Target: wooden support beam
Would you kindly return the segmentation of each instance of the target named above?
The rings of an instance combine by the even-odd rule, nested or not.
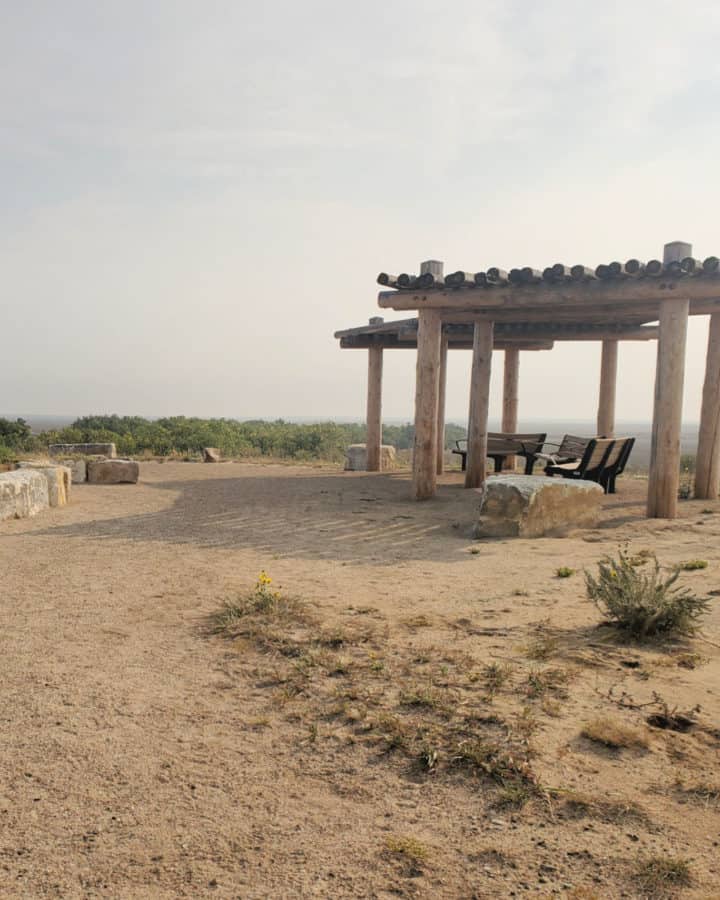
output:
[[[694,492],[696,499],[717,499],[720,492],[720,313],[710,316],[705,378],[703,389],[701,414],[696,462],[695,487]]]
[[[483,485],[486,475],[487,441],[487,427],[493,342],[493,322],[477,322],[474,329],[473,355],[470,390],[469,421],[467,447],[467,465],[465,483],[465,488],[476,488]]]
[[[430,498],[435,494],[437,481],[437,429],[442,327],[439,314],[434,310],[422,310],[419,315],[417,347],[415,413],[415,429],[413,463],[413,488],[415,499],[420,500]]]
[[[443,335],[441,341],[441,350],[439,380],[438,399],[437,446],[437,475],[443,474],[444,468],[445,438],[445,409],[447,373],[448,335]]]
[[[680,446],[686,339],[690,300],[673,298],[661,302],[660,308],[653,424],[647,507],[647,516],[653,518],[675,518],[677,513],[678,490],[679,486]],[[664,264],[674,261],[680,253],[684,256],[692,256],[689,245],[676,245],[665,246]]]
[[[515,348],[504,350],[503,404],[501,431],[505,433],[517,433],[518,424],[519,363],[520,359],[520,350]],[[515,465],[515,457],[506,457],[503,468],[508,471],[514,471]]]
[[[381,471],[382,420],[382,385],[383,351],[382,347],[374,346],[368,349],[367,419],[366,436],[366,469],[370,472]]]
[[[600,383],[597,422],[597,434],[607,437],[614,437],[618,348],[618,340],[602,340]]]
[[[525,285],[519,284],[505,287],[451,290],[413,291],[381,291],[378,296],[379,307],[401,310],[411,310],[427,308],[458,309],[508,309],[545,307],[549,309],[611,305],[633,305],[638,303],[655,302],[670,298],[689,299],[717,299],[720,295],[720,276],[709,273],[701,277],[678,277],[664,274],[656,278],[599,279],[587,282],[564,282],[557,284],[542,283]]]

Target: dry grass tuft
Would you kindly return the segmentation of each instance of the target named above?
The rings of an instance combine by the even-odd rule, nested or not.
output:
[[[617,720],[606,717],[597,717],[581,729],[581,736],[611,749],[648,749],[649,745],[647,736],[638,729],[625,725]]]
[[[656,898],[666,897],[676,893],[677,889],[692,886],[692,877],[689,863],[686,859],[666,856],[653,856],[638,860],[633,873],[633,879],[645,896]]]
[[[689,802],[707,807],[715,807],[720,806],[720,784],[701,782],[697,782],[690,784],[686,784],[679,780],[674,784],[674,791],[678,797],[682,802]]]
[[[557,811],[560,817],[571,819],[580,819],[587,818],[611,824],[631,823],[649,825],[650,821],[648,814],[637,804],[631,801],[620,802],[592,796],[584,793],[572,791],[556,791],[552,793],[554,799],[558,800]]]

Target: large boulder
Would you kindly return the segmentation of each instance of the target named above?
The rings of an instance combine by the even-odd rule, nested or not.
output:
[[[344,467],[346,471],[367,471],[367,455],[366,444],[362,444],[354,444],[347,447]],[[395,466],[396,458],[396,451],[394,446],[390,445],[382,445],[380,465],[381,470],[391,469]]]
[[[104,460],[92,460],[87,462],[87,470],[88,482],[94,484],[104,484],[137,483],[139,475],[139,464],[134,461],[122,459],[108,459]]]
[[[219,463],[221,460],[221,452],[218,448],[208,447],[204,447],[202,453],[203,451],[203,461],[206,463]]]
[[[110,442],[106,443],[74,443],[52,444],[49,447],[49,454],[54,457],[71,456],[101,456],[110,458],[114,458],[117,456],[115,443]]]
[[[49,507],[48,479],[39,471],[28,469],[21,469],[15,471],[0,473],[0,520],[33,516]]]
[[[20,461],[17,469],[24,470],[32,469],[39,472],[47,479],[49,505],[52,507],[63,506],[68,503],[72,484],[72,473],[69,467],[62,465],[55,465],[40,461]]]
[[[581,480],[554,479],[545,476],[498,475],[490,476],[478,491],[480,498],[479,516],[475,529],[475,537],[522,537],[531,538],[545,535],[560,536],[573,528],[591,526],[596,523],[604,493],[601,486],[593,482]]]

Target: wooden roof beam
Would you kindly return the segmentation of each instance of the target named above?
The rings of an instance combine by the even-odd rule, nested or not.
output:
[[[381,291],[378,296],[379,307],[401,310],[438,309],[524,309],[542,307],[554,309],[578,306],[597,306],[619,304],[655,303],[672,298],[696,300],[717,300],[720,296],[720,277],[715,275],[701,278],[671,279],[664,277],[615,281],[565,282],[555,285],[544,284],[472,289],[420,291]]]

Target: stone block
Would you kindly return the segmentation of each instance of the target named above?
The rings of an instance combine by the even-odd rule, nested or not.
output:
[[[367,471],[367,457],[366,444],[354,444],[348,446],[346,452],[345,465],[344,467],[345,471]],[[381,461],[380,459],[381,470],[385,470],[394,468],[396,461],[396,451],[394,446],[390,445],[382,445],[381,450]]]
[[[56,465],[41,461],[20,461],[17,469],[24,470],[32,469],[39,472],[47,479],[49,503],[50,507],[64,506],[69,502],[72,480],[72,473],[70,468],[64,465]]]
[[[49,506],[48,480],[42,472],[30,469],[21,469],[9,472],[0,473],[0,520],[34,516]]]
[[[480,497],[479,517],[475,529],[475,537],[521,537],[560,536],[573,528],[593,526],[597,520],[604,495],[602,487],[594,482],[579,480],[555,479],[544,476],[496,475],[488,478],[485,483],[477,492]]]
[[[71,471],[73,484],[83,483],[87,481],[87,461],[82,458],[61,458],[57,461],[64,466],[68,467]]]
[[[221,460],[221,452],[218,448],[206,447],[202,450],[203,454],[203,461],[206,463],[219,463]]]
[[[101,456],[109,458],[117,458],[116,445],[110,442],[107,443],[77,443],[51,444],[49,447],[49,454],[54,457],[71,456]]]
[[[92,484],[104,484],[137,483],[139,475],[139,464],[135,461],[120,459],[108,459],[104,460],[88,460],[87,465],[87,474],[88,482]]]

